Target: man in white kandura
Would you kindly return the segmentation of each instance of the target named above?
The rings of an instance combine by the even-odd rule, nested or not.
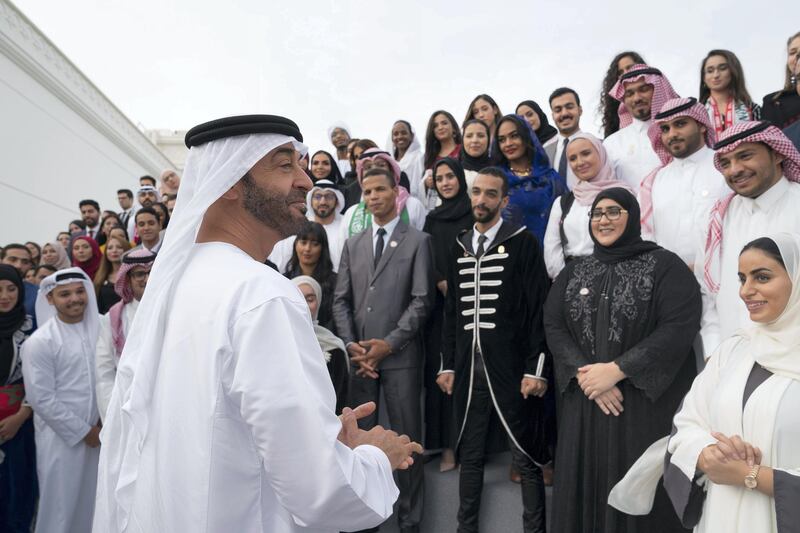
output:
[[[312,184],[298,162],[306,150],[298,127],[288,119],[263,114],[220,119],[192,128],[185,138],[190,149],[181,186],[181,196],[125,344],[103,430],[94,532],[270,532],[332,532],[376,527],[389,516],[398,493],[391,470],[408,468],[421,446],[382,428],[359,432],[356,419],[373,412],[374,403],[344,410],[341,420],[334,415],[335,396],[305,300],[292,282],[263,264],[275,242],[297,231],[305,220],[305,197]]]
[[[80,268],[75,267],[57,271],[42,281],[36,303],[36,315],[40,326],[22,346],[21,354],[26,397],[34,412],[37,470],[40,494],[36,533],[82,533],[91,529],[99,451],[99,415],[96,403],[94,367],[95,347],[99,326],[99,316],[92,282]]]

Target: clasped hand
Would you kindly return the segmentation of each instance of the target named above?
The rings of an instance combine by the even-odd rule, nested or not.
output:
[[[730,437],[718,432],[712,432],[712,436],[717,439],[717,443],[708,446],[701,451],[696,467],[705,474],[712,482],[722,485],[742,485],[744,479],[755,464],[761,464],[763,457],[760,449],[745,441],[738,434]]]
[[[624,398],[620,390],[616,385],[626,377],[615,362],[608,363],[597,363],[583,366],[579,368],[576,377],[579,385],[588,399],[595,402],[604,414],[618,416],[624,411],[622,405]]]
[[[392,353],[392,348],[384,339],[370,339],[351,343],[347,348],[351,361],[359,367],[356,371],[356,375],[373,379],[377,379],[379,375],[377,371],[378,364],[385,358]]]
[[[357,421],[374,413],[377,405],[373,402],[369,402],[352,409],[345,407],[339,418],[342,424],[342,428],[337,439],[353,450],[358,446],[366,444],[376,446],[386,454],[393,470],[405,470],[415,463],[412,454],[423,454],[423,449],[421,445],[413,441],[406,435],[399,435],[393,431],[377,426],[368,431],[362,430],[358,427]]]

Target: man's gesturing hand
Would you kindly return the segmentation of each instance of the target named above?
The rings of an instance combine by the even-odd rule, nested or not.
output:
[[[414,462],[413,453],[421,454],[423,450],[421,445],[412,441],[405,435],[401,435],[378,426],[369,431],[365,431],[358,428],[357,421],[373,413],[376,408],[375,402],[369,402],[359,406],[354,409],[344,408],[341,417],[342,427],[338,439],[352,449],[360,445],[367,444],[375,446],[382,450],[387,456],[393,469],[408,469]]]

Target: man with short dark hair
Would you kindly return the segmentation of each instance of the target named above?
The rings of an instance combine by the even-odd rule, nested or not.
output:
[[[453,395],[457,429],[456,451],[460,465],[458,533],[478,532],[484,465],[491,428],[503,427],[516,465],[520,472],[523,503],[523,528],[526,533],[545,533],[545,492],[541,466],[550,461],[544,429],[544,395],[547,389],[550,362],[546,347],[542,317],[549,283],[540,247],[534,236],[523,228],[502,220],[501,213],[508,203],[508,182],[505,173],[495,166],[479,171],[470,192],[475,226],[457,237],[448,268],[443,334],[441,373],[436,381],[444,392]]]
[[[722,132],[715,146],[714,164],[724,177],[732,192],[717,202],[711,212],[703,241],[705,246],[698,252],[695,262],[695,274],[700,282],[703,295],[703,314],[701,329],[705,358],[710,357],[721,341],[733,335],[738,329],[751,326],[748,312],[739,295],[738,257],[745,244],[766,234],[783,231],[797,234],[800,223],[800,154],[787,137],[777,128],[764,121],[738,123]]]
[[[134,217],[134,221],[137,234],[141,240],[140,244],[134,248],[134,250],[145,249],[157,254],[162,244],[162,226],[157,212],[151,207],[143,207],[137,211]]]
[[[122,225],[127,228],[130,218],[134,213],[133,192],[129,189],[118,189],[117,194],[118,202],[120,206],[121,210],[118,214]]]
[[[89,199],[79,201],[79,205],[81,218],[86,225],[86,235],[96,240],[100,229],[100,207],[97,201]]]
[[[659,165],[659,159],[653,150],[648,134],[648,129],[652,121],[652,117],[658,112],[667,100],[679,97],[672,87],[669,81],[659,70],[642,64],[631,66],[619,79],[609,93],[615,99],[622,104],[619,109],[620,123],[620,130],[604,139],[604,145],[608,153],[608,158],[615,170],[617,178],[627,183],[634,191],[638,193],[641,182],[649,173]]]
[[[154,187],[154,189],[157,185],[157,182],[155,178],[149,175],[144,175],[139,178],[139,183],[140,187],[149,186]]]
[[[12,243],[3,247],[0,251],[0,262],[14,267],[19,273],[23,281],[25,292],[24,306],[27,314],[32,317],[35,328],[37,323],[35,315],[35,305],[38,287],[25,280],[25,275],[28,270],[37,265],[33,265],[30,251],[25,245],[18,243]]]
[[[379,401],[382,391],[386,401],[390,429],[408,436],[417,442],[422,436],[421,405],[423,350],[422,333],[433,303],[434,284],[431,237],[398,218],[396,207],[397,186],[392,171],[375,167],[365,173],[362,179],[363,198],[372,218],[372,225],[346,240],[338,271],[333,312],[338,335],[345,342],[351,362],[350,405]],[[418,532],[423,510],[423,463],[420,459],[407,471],[398,473],[399,498],[397,512],[401,532]],[[362,419],[359,424],[362,429],[369,430],[377,424],[377,412]]]
[[[580,118],[582,114],[582,109],[579,96],[576,91],[567,87],[557,88],[550,96],[549,101],[553,119],[559,133],[550,140],[545,147],[545,151],[552,162],[552,165],[565,180],[569,189],[572,189],[577,182],[577,178],[568,163],[566,153],[567,145],[580,130]]]
[[[135,213],[144,207],[151,207],[156,203],[161,202],[161,196],[158,190],[154,186],[148,185],[142,185],[137,191],[137,201],[134,210],[134,216],[130,217],[127,226],[128,234],[132,241],[138,236],[135,221]]]

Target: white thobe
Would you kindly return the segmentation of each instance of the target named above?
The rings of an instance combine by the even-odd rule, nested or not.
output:
[[[408,213],[410,226],[422,231],[427,217],[427,211],[421,202],[411,195],[407,200],[405,206]],[[342,226],[340,231],[341,241],[343,244],[350,236],[350,226],[354,213],[360,204],[356,204],[347,209],[343,216]]]
[[[99,419],[94,384],[95,339],[88,339],[84,323],[66,324],[55,317],[50,319],[23,344],[21,353],[27,400],[33,408],[39,493],[39,508],[36,526],[36,533],[86,533],[91,531],[94,508],[99,449],[87,446],[83,440]]]
[[[731,202],[723,221],[723,236],[720,269],[715,278],[720,287],[717,294],[710,293],[704,281],[704,247],[698,250],[695,261],[695,273],[701,286],[703,297],[703,312],[701,332],[705,357],[709,356],[723,339],[731,336],[737,329],[752,325],[746,308],[739,296],[738,261],[741,250],[748,242],[775,232],[800,232],[800,184],[791,183],[784,177],[758,198],[752,199],[737,195]]]
[[[167,532],[332,532],[375,527],[389,516],[398,493],[387,457],[379,448],[365,445],[352,450],[336,439],[342,426],[334,413],[335,395],[304,297],[290,281],[230,244],[219,243],[195,244],[184,272],[175,287],[164,330],[161,359],[153,395],[148,434],[142,447],[129,530],[138,533]]]
[[[638,194],[641,182],[650,172],[660,165],[660,161],[653,149],[647,132],[651,122],[646,122],[635,119],[630,125],[616,132],[605,139],[603,143],[608,155],[609,160],[614,168],[617,178],[628,184]]]
[[[116,376],[116,372],[119,359],[113,343],[110,312],[100,316],[99,327],[99,332],[96,349],[96,358],[95,362],[96,372],[97,404],[101,420],[105,420],[106,411],[110,402]],[[140,301],[135,299],[123,306],[122,315],[122,325],[123,333],[127,336]]]
[[[661,246],[675,253],[688,265],[693,265],[698,248],[704,244],[707,230],[706,222],[715,202],[722,197],[731,193],[722,174],[715,169],[713,161],[714,152],[704,145],[700,150],[683,159],[674,159],[657,173],[653,184],[652,193],[653,212],[652,221],[654,231],[652,235],[643,233],[644,239],[651,239]]]
[[[398,163],[399,167],[406,175],[409,181],[410,190],[410,194],[414,196],[424,203],[426,199],[426,193],[423,181],[424,171],[424,154],[420,149],[406,152]]]
[[[344,177],[347,172],[351,171],[351,165],[349,160],[347,159],[338,159],[337,161],[337,165],[340,171],[340,174]]]
[[[338,272],[338,268],[344,243],[342,236],[342,229],[343,217],[338,214],[330,224],[324,224],[323,227],[325,229],[328,240],[329,251],[334,272]],[[274,247],[268,258],[272,262],[277,266],[279,272],[283,274],[292,256],[294,244],[296,237],[290,236],[278,242]]]
[[[589,226],[590,220],[588,214],[590,207],[582,205],[574,201],[564,221],[564,229],[567,239],[566,256],[580,257],[592,255],[594,244],[590,235]],[[548,274],[554,280],[565,266],[565,260],[559,228],[562,213],[561,208],[561,196],[553,202],[543,243],[544,258]]]

